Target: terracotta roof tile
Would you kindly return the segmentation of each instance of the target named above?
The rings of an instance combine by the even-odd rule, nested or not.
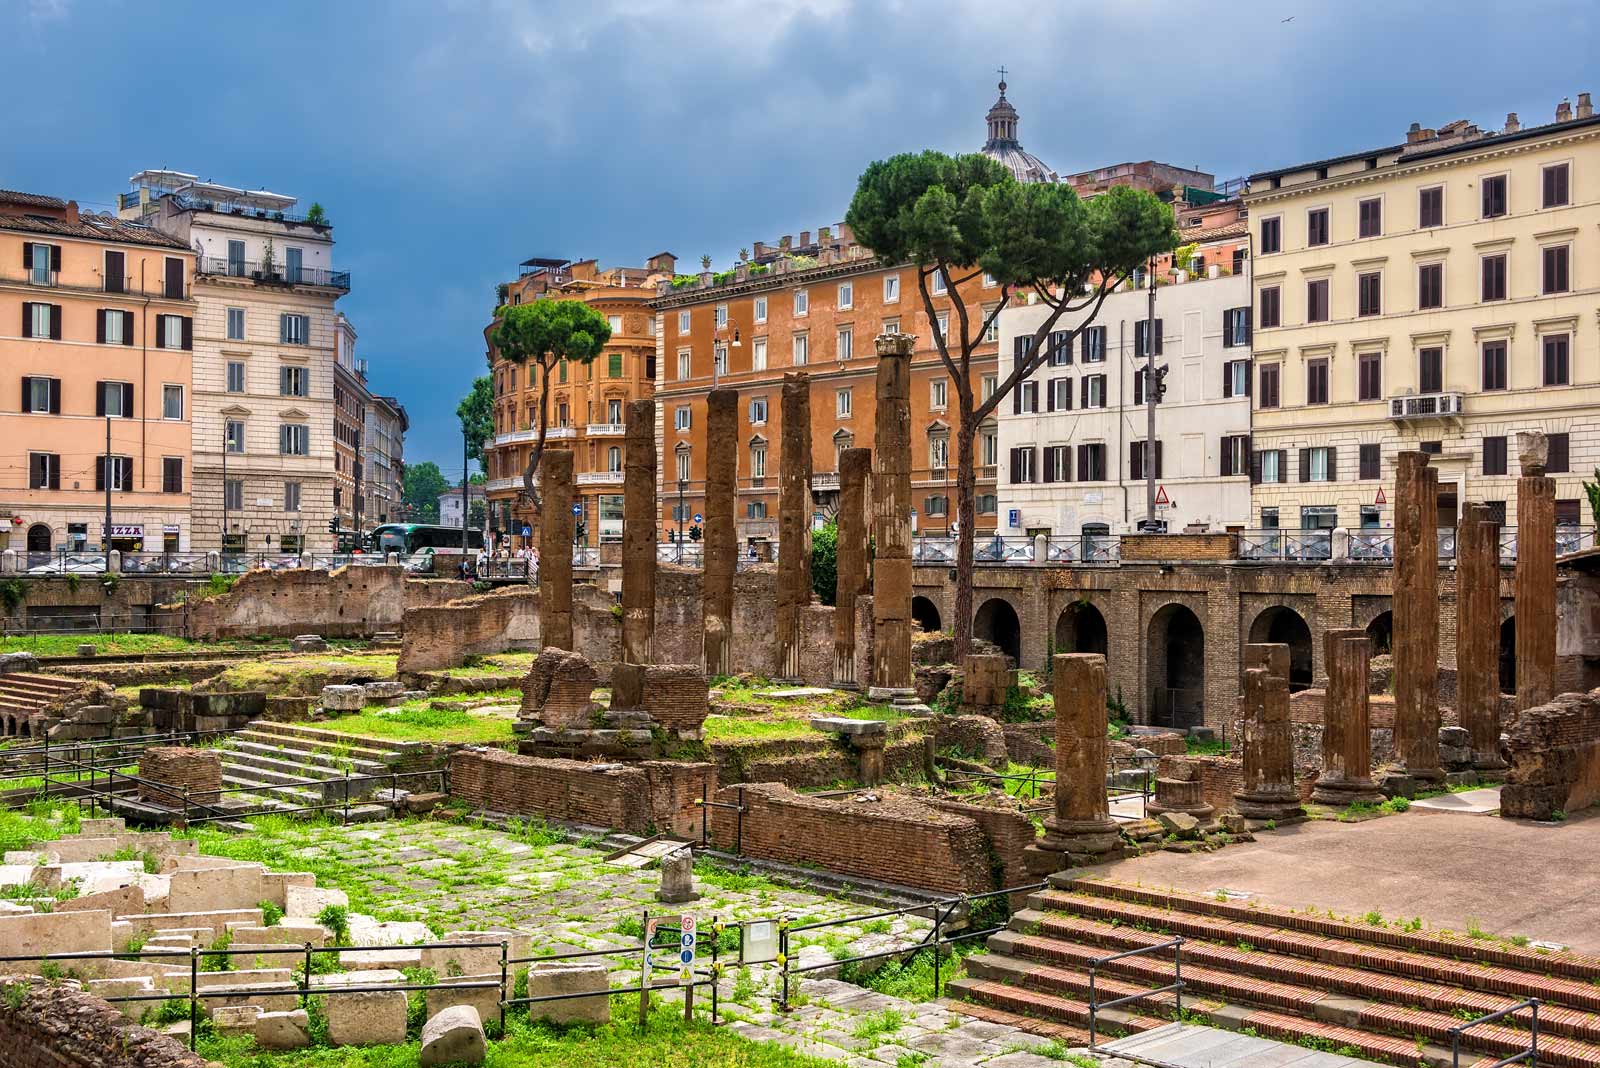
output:
[[[0,229],[66,237],[156,246],[188,251],[188,247],[184,242],[147,226],[122,220],[106,215],[85,214],[76,222],[39,215],[12,215],[0,214]]]
[[[9,190],[0,189],[0,203],[39,207],[65,208],[67,202],[58,198],[45,195]]]

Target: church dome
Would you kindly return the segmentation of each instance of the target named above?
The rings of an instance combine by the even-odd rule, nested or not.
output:
[[[981,151],[1006,167],[1017,180],[1024,182],[1055,182],[1059,180],[1057,173],[1042,161],[1023,149],[1017,136],[1019,114],[1006,97],[1006,81],[999,82],[999,97],[986,116],[988,138]]]

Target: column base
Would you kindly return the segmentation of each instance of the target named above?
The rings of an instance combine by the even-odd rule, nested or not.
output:
[[[894,702],[898,703],[905,700],[915,701],[916,695],[915,689],[910,687],[889,687],[869,686],[867,690],[867,696],[869,700],[877,702]]]
[[[1281,823],[1303,818],[1304,810],[1297,797],[1291,790],[1282,792],[1240,793],[1234,795],[1235,811],[1248,820]]]
[[[1312,793],[1312,800],[1318,804],[1342,808],[1355,804],[1379,804],[1387,799],[1385,794],[1371,778],[1353,779],[1341,777],[1334,778],[1324,775],[1317,780]]]
[[[1044,822],[1045,831],[1037,842],[1026,848],[1054,854],[1065,854],[1078,863],[1094,863],[1122,856],[1123,843],[1117,822],[1108,818],[1085,820],[1059,821],[1048,817]]]
[[[1498,752],[1474,752],[1473,769],[1482,772],[1504,773],[1510,767]]]

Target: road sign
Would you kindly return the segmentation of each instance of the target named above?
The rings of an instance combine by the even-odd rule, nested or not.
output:
[[[1387,498],[1382,487],[1380,486],[1377,491],[1374,503],[1380,506],[1387,503]]]
[[[532,531],[530,525],[524,524],[521,529],[521,536],[524,538],[531,538]]]
[[[1021,522],[1020,509],[1008,509],[1008,527],[1013,528],[1018,528]]]
[[[693,968],[696,956],[697,942],[696,921],[692,915],[685,915],[681,918],[680,933],[680,947],[678,956],[680,985],[689,986],[693,984],[694,978]]]
[[[703,519],[702,514],[699,513],[695,513],[692,518],[692,521],[697,524],[702,523]]]
[[[1164,486],[1158,486],[1154,500],[1154,504],[1158,507],[1166,507],[1170,505],[1170,500]]]
[[[575,516],[581,516],[583,513],[583,507],[581,503],[574,503],[572,506],[572,514]]]

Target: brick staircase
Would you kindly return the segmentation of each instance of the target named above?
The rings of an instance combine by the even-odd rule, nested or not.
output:
[[[225,803],[243,802],[277,811],[312,805],[334,804],[340,807],[326,811],[329,816],[342,818],[346,776],[382,775],[410,769],[423,748],[420,743],[361,737],[294,724],[258,720],[227,738],[221,749]],[[386,806],[366,802],[374,792],[389,787],[389,782],[369,780],[350,784],[350,819],[382,819],[389,813]],[[434,787],[416,779],[399,781],[398,787],[416,792]]]
[[[1183,937],[1184,1011],[1203,1014],[1215,1026],[1390,1063],[1444,1068],[1452,1064],[1450,1029],[1533,996],[1539,999],[1539,1062],[1569,1068],[1600,1068],[1600,957],[1522,947],[1496,940],[1405,929],[1197,894],[1130,886],[1094,877],[1054,877],[1052,888],[1030,895],[1027,908],[1014,913],[1008,929],[990,937],[987,952],[966,958],[967,977],[950,985],[957,1010],[1079,1043],[1087,1040],[1090,960]],[[1102,1002],[1173,982],[1170,950],[1109,962],[1096,974],[1096,997]],[[1487,1065],[1528,1048],[1529,1009],[1462,1034],[1461,1065]],[[1141,1032],[1167,1023],[1172,1014],[1172,995],[1152,996],[1100,1014],[1100,1036]]]

